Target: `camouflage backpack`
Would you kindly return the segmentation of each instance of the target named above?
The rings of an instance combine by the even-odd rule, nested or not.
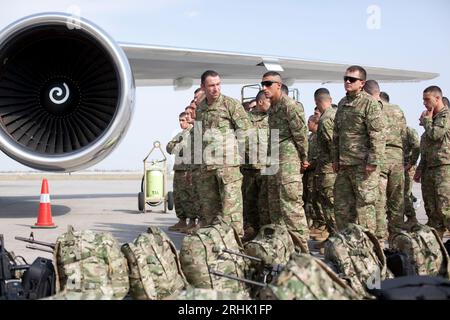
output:
[[[290,258],[291,254],[295,252],[294,244],[286,227],[280,225],[270,224],[262,227],[254,239],[244,244],[244,248],[247,255],[259,258],[267,265],[275,266],[276,265],[286,265]]]
[[[249,296],[245,293],[238,293],[226,291],[221,291],[210,289],[196,288],[190,287],[185,290],[176,292],[172,295],[163,300],[250,300]]]
[[[129,288],[128,269],[127,262],[120,250],[119,242],[108,232],[101,233],[88,230],[78,231],[74,231],[73,227],[69,226],[68,231],[57,238],[54,253],[54,259],[56,262],[56,289],[60,298],[67,294],[78,299],[122,299],[127,295]]]
[[[390,239],[390,248],[403,252],[407,255],[410,262],[413,266],[418,275],[443,276],[441,277],[449,278],[450,274],[449,257],[444,245],[436,231],[436,230],[428,226],[420,224],[416,224],[408,227],[408,230],[403,230],[396,233]]]
[[[213,289],[223,291],[239,292],[247,290],[247,286],[239,281],[217,276],[211,273],[210,270],[214,270],[224,274],[241,278],[245,278],[245,274],[247,269],[247,261],[240,256],[224,251],[225,250],[231,250],[234,252],[243,253],[243,249],[238,235],[234,228],[223,221],[222,217],[218,217],[208,226],[200,229],[195,233],[184,237],[180,251],[180,258],[182,269],[189,283],[193,286],[197,288]]]
[[[369,297],[370,296],[366,291],[392,275],[387,271],[386,258],[376,237],[366,229],[356,224],[351,223],[346,228],[330,237],[326,242],[324,250],[325,262],[331,266],[338,275],[348,281],[350,285],[358,294]]]
[[[131,243],[123,244],[122,251],[128,261],[130,285],[130,293],[134,299],[143,300],[152,300],[165,298],[176,291],[184,288],[187,282],[182,272],[178,254],[175,245],[161,229],[157,227],[149,227],[147,233],[142,233]]]
[[[360,298],[355,291],[351,289],[345,281],[341,279],[327,266],[320,260],[308,254],[300,253],[294,253],[284,269],[267,288],[261,290],[258,297],[263,300],[271,300],[275,299],[282,300],[351,300]]]

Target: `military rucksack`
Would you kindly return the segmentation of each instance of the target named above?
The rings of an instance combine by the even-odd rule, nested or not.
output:
[[[320,260],[308,254],[300,253],[294,253],[284,269],[273,282],[259,292],[259,298],[265,300],[269,299],[288,300],[351,300],[360,298],[356,292],[350,288],[348,284],[337,276],[327,265]]]
[[[183,289],[187,283],[181,268],[178,253],[174,244],[160,228],[156,227],[149,227],[147,233],[142,233],[131,243],[123,244],[122,251],[128,261],[130,285],[130,294],[134,299],[143,300],[152,300],[164,298],[174,293],[175,291]]]
[[[366,229],[356,224],[351,223],[344,229],[340,232],[334,234],[326,241],[324,250],[325,260],[341,278],[345,279],[358,294],[369,296],[366,290],[378,285],[383,280],[392,275],[387,271],[386,258],[376,237]]]
[[[70,225],[68,231],[57,238],[54,253],[54,261],[56,261],[56,285],[57,297],[64,299],[66,294],[75,299],[123,299],[127,294],[129,289],[128,268],[126,259],[121,252],[119,243],[110,233],[106,232],[101,233],[89,230],[75,231]]]
[[[230,250],[233,252],[244,253],[242,245],[238,234],[235,229],[224,221],[221,217],[217,217],[209,226],[200,229],[194,234],[185,236],[182,242],[180,253],[180,258],[182,269],[188,282],[193,286],[197,288],[213,289],[223,291],[239,292],[247,289],[246,285],[238,281],[214,275],[209,270],[217,271],[227,275],[235,276],[241,278],[245,278],[248,262],[240,256],[225,251]]]
[[[246,254],[261,259],[265,265],[269,265],[273,266],[278,265],[284,265],[289,261],[291,254],[295,252],[294,244],[286,227],[281,225],[270,224],[261,227],[258,233],[254,239],[244,244],[244,249]]]
[[[450,274],[449,257],[444,245],[435,229],[425,225],[419,224],[415,224],[392,235],[390,239],[390,247],[405,253],[408,257],[416,272],[419,275],[440,276],[448,278]]]
[[[165,300],[250,300],[249,296],[245,292],[239,293],[241,292],[218,291],[218,290],[198,288],[189,287],[185,290],[179,291],[164,299]]]

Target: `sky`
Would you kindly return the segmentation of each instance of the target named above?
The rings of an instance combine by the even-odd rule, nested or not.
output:
[[[388,92],[392,102],[402,107],[409,125],[422,132],[417,120],[424,109],[421,92],[429,85],[439,85],[446,96],[450,96],[450,34],[450,2],[445,0],[413,1],[338,0],[307,1],[281,0],[275,1],[255,0],[239,1],[173,0],[112,0],[84,1],[48,0],[32,1],[18,0],[12,1],[0,0],[0,29],[27,15],[51,11],[77,13],[98,25],[118,42],[138,43],[291,57],[315,60],[440,73],[439,78],[418,83],[380,84],[382,90]],[[178,115],[191,100],[194,88],[184,91],[176,91],[171,87],[138,87],[133,118],[126,136],[109,156],[87,170],[143,170],[142,161],[157,139],[164,145],[178,132]],[[291,86],[300,90],[300,101],[304,104],[307,117],[314,112],[313,92],[323,85],[329,89],[336,104],[345,94],[343,84],[298,84]],[[30,169],[0,153],[0,171],[30,171]],[[222,93],[239,99],[241,86],[223,85]]]

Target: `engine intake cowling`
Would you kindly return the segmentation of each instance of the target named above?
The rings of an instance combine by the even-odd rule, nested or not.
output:
[[[112,151],[126,131],[131,119],[134,100],[134,81],[128,60],[121,48],[103,31],[92,23],[83,19],[77,19],[66,14],[51,13],[36,15],[24,18],[6,27],[0,34],[0,147],[7,155],[23,164],[36,169],[50,171],[75,171],[91,166],[104,158]]]

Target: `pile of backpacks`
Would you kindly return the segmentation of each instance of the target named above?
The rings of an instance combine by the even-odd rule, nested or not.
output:
[[[450,299],[450,267],[448,251],[435,230],[425,225],[417,224],[395,234],[389,239],[390,249],[384,251],[375,236],[359,225],[351,224],[345,229],[329,237],[325,244],[323,260],[311,255],[295,235],[282,226],[270,224],[262,227],[254,239],[243,244],[236,230],[219,217],[211,224],[184,238],[179,252],[168,236],[159,227],[150,227],[133,241],[122,245],[108,232],[95,232],[90,230],[76,231],[71,227],[57,239],[54,251],[55,273],[54,290],[48,292],[45,299],[131,299],[146,300],[179,299],[201,300],[210,299],[312,300],[395,299]]]

